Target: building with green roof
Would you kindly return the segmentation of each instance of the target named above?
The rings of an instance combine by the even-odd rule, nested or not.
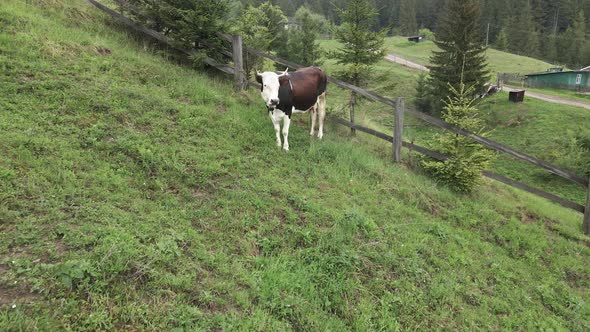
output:
[[[581,91],[590,91],[590,66],[579,70],[567,71],[556,70],[540,73],[535,73],[526,75],[526,86],[536,88],[554,88]]]

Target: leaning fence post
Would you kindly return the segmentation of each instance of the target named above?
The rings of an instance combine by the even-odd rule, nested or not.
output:
[[[355,115],[355,110],[356,98],[356,94],[354,91],[351,93],[350,106],[350,121],[353,125],[355,123],[355,119],[354,121]],[[352,127],[351,128],[351,134],[354,135],[355,135],[356,131],[356,129]]]
[[[245,81],[244,76],[243,64],[242,45],[242,39],[240,35],[232,35],[232,44],[233,56],[234,68],[235,86],[235,90],[239,92],[243,90]]]
[[[401,162],[401,155],[403,136],[403,131],[404,105],[404,97],[399,97],[396,102],[395,114],[394,123],[393,148],[393,152],[394,160],[397,163]]]
[[[590,235],[590,180],[589,183],[587,190],[587,197],[585,209],[583,227],[584,232],[586,235]]]

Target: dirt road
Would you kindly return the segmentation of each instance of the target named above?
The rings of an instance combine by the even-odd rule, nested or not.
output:
[[[544,94],[536,92],[526,91],[525,94],[525,98],[528,97],[537,99],[553,103],[572,106],[579,107],[587,109],[590,109],[590,103],[565,98],[557,96]],[[504,91],[513,91],[520,90],[522,89],[517,89],[504,85],[503,88]]]
[[[585,102],[552,95],[549,95],[536,92],[526,91],[525,94],[525,98],[528,97],[537,99],[553,103],[590,109],[590,102]],[[391,62],[395,63],[411,68],[426,71],[430,70],[424,66],[406,59],[395,54],[386,54],[385,59]],[[507,91],[511,91],[520,90],[504,85],[503,90]]]

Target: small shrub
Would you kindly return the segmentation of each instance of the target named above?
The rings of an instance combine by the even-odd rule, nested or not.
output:
[[[82,260],[71,260],[59,265],[55,267],[55,275],[63,284],[66,288],[71,289],[75,288],[78,283],[87,280],[87,281],[92,277],[96,277],[97,275],[94,269],[88,261]]]
[[[419,30],[419,35],[424,37],[428,40],[433,41],[435,40],[435,36],[433,32],[430,29],[424,28],[420,29]]]
[[[421,73],[419,76],[416,87],[416,92],[415,105],[418,110],[425,113],[431,113],[432,109],[429,96],[427,79],[425,74]]]
[[[567,130],[565,134],[559,137],[559,149],[554,150],[551,157],[556,161],[565,166],[571,169],[578,174],[584,176],[590,176],[590,132],[575,132],[571,130]]]

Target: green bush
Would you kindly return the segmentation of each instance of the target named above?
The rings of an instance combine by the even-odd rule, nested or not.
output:
[[[575,132],[572,130],[567,130],[564,135],[560,136],[558,146],[562,148],[552,151],[551,159],[560,164],[564,165],[580,175],[586,176],[590,176],[590,131]]]
[[[419,35],[424,37],[428,40],[433,41],[435,40],[435,36],[433,32],[430,30],[426,28],[422,28],[421,30],[420,28],[418,33]]]

